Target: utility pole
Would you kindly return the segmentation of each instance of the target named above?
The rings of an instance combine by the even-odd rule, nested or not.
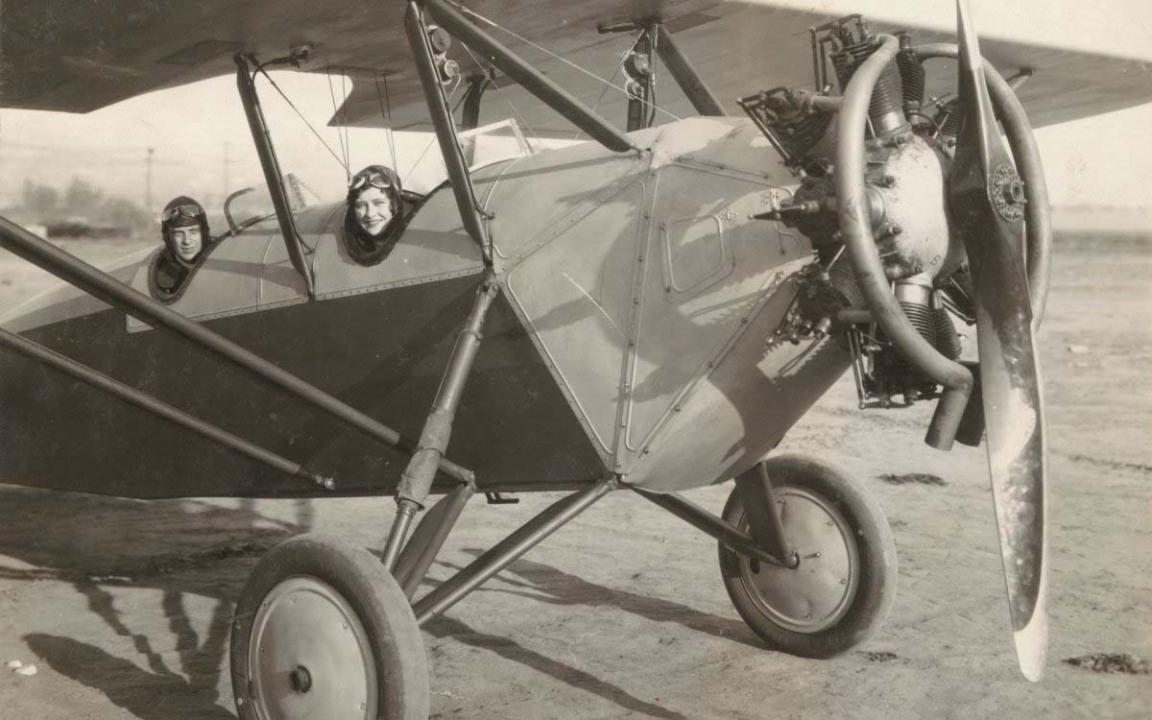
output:
[[[148,214],[152,213],[153,206],[152,199],[152,164],[155,147],[147,147],[146,167],[145,200],[145,209]]]

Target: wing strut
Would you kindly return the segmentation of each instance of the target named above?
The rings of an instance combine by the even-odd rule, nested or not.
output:
[[[294,268],[303,277],[309,299],[313,299],[315,294],[314,281],[311,269],[307,263],[301,239],[296,227],[283,182],[283,178],[255,87],[248,57],[238,52],[234,57],[237,68],[237,85],[269,192],[273,203],[290,260]]]
[[[720,101],[678,46],[664,24],[660,22],[657,26],[657,38],[656,49],[664,65],[700,115],[705,116],[723,116],[727,115]]]
[[[485,217],[476,198],[467,165],[463,157],[452,116],[443,92],[432,44],[419,4],[414,0],[409,0],[404,22],[408,41],[412,51],[441,152],[464,226],[469,235],[481,247],[486,265],[491,266],[492,256],[490,243],[485,225]]]

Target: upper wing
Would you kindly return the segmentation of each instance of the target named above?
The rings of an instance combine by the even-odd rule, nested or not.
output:
[[[234,72],[233,53],[244,50],[265,59],[287,54],[289,47],[306,41],[315,48],[305,71],[352,75],[354,90],[332,120],[334,124],[423,128],[427,112],[402,30],[403,2],[366,0],[9,0],[0,7],[0,107],[86,112],[149,91]],[[660,16],[707,83],[735,111],[735,98],[777,85],[810,86],[812,77],[807,28],[855,10],[875,13],[878,30],[911,29],[917,41],[951,40],[953,19],[951,0],[927,0],[899,13],[877,0],[780,0],[729,2],[710,0],[537,0],[521,3],[475,0],[466,5],[501,26],[489,30],[590,106],[623,124],[625,96],[603,81],[622,86],[617,67],[632,38],[595,32],[598,23]],[[1071,8],[1053,12],[1053,3],[1032,0],[1006,8],[982,2],[977,19],[986,56],[1008,75],[1025,68],[1035,72],[1020,94],[1035,126],[1050,124],[1148,102],[1152,92],[1152,42],[1091,43],[1096,37],[1124,38],[1125,18],[1092,14],[1120,34],[1087,32],[1080,17],[1070,18]],[[480,121],[513,116],[534,133],[574,132],[564,120],[509,81],[497,78],[498,90],[489,90]],[[694,114],[686,99],[657,65],[657,103],[674,117]],[[950,92],[956,71],[942,65],[928,92]],[[477,66],[459,43],[451,52],[466,70]]]

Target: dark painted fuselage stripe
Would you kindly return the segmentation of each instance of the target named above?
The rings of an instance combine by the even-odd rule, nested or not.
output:
[[[130,497],[322,495],[321,491],[246,460],[71,379],[15,355],[0,355],[0,425],[6,436],[0,448],[0,482]],[[285,307],[207,322],[209,327],[411,437],[418,436],[456,335],[470,307],[479,278],[467,277]],[[163,331],[127,334],[123,312],[106,310],[27,331],[25,336],[304,465],[315,472],[337,478],[338,494],[381,494],[393,491],[407,458],[225,364],[205,352]],[[476,472],[481,488],[558,489],[581,484],[605,472],[603,465],[507,303],[501,298],[490,314],[484,340],[460,408],[448,456]]]

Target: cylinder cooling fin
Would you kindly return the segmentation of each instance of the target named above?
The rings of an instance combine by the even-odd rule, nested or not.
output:
[[[854,16],[834,27],[832,35],[834,48],[832,60],[842,92],[846,88],[857,68],[879,48],[881,41],[864,20]],[[905,91],[900,70],[894,62],[886,66],[876,84],[869,108],[869,119],[874,133],[882,138],[908,131],[909,125],[903,109]]]
[[[900,38],[900,49],[896,57],[896,61],[900,76],[902,87],[903,109],[905,115],[910,122],[921,114],[925,92],[926,73],[922,63],[912,46],[910,37],[906,34],[902,34]]]

